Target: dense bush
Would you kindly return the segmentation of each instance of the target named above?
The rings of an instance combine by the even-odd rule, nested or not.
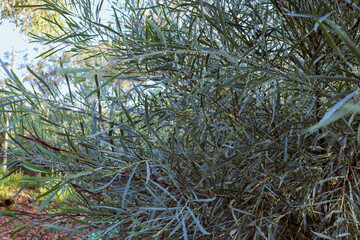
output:
[[[63,32],[55,36],[48,35],[39,39],[67,46],[74,55],[85,57],[80,67],[59,69],[67,88],[54,88],[34,72],[43,89],[42,94],[26,89],[12,72],[8,84],[13,124],[10,128],[12,143],[17,146],[11,166],[15,168],[20,166],[49,174],[48,183],[53,187],[40,197],[47,197],[40,209],[64,191],[64,201],[58,204],[60,213],[77,222],[76,228],[68,231],[70,235],[91,227],[93,235],[106,239],[123,236],[162,239],[337,239],[360,236],[358,221],[360,211],[357,205],[359,198],[358,150],[360,143],[358,111],[359,51],[359,6],[349,1],[281,1],[277,0],[239,1],[128,1],[112,5],[112,23],[104,23],[99,16],[102,1],[97,5],[91,5],[89,1],[72,0],[66,6],[45,0],[43,8],[59,12],[64,20]],[[42,223],[44,231],[67,228],[66,222],[54,219],[54,223]]]

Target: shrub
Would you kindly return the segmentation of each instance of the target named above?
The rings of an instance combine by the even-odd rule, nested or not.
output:
[[[78,222],[70,235],[88,228],[94,229],[91,233],[106,239],[126,233],[128,238],[133,237],[163,239],[174,238],[189,239],[306,239],[321,238],[332,239],[359,235],[358,224],[359,209],[356,204],[359,198],[358,151],[359,142],[358,99],[358,65],[360,54],[357,44],[359,37],[358,5],[341,1],[245,1],[175,1],[126,1],[124,5],[112,5],[112,23],[104,23],[99,16],[102,1],[94,7],[85,1],[72,1],[70,6],[44,1],[45,7],[58,12],[65,18],[62,34],[45,38],[49,42],[58,42],[72,46],[71,52],[85,56],[82,68],[63,68],[61,72],[66,83],[67,94],[47,86],[46,79],[36,78],[49,90],[43,97],[24,88],[14,74],[9,74],[13,109],[24,129],[24,134],[18,134],[19,124],[12,125],[14,141],[22,151],[20,160],[23,166],[35,171],[53,174],[52,188],[41,196],[49,196],[39,208],[43,207],[64,188],[69,194],[58,212]],[[44,231],[57,225],[62,227],[63,222],[54,220],[52,224],[44,223]],[[125,80],[131,83],[127,92],[122,89]],[[345,105],[351,98],[355,103]]]

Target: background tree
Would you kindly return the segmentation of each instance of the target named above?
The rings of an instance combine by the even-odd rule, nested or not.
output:
[[[48,21],[61,22],[60,15],[55,11],[50,11],[46,9],[47,2],[40,0],[3,0],[0,4],[0,20],[11,19],[15,23],[16,27],[20,27],[21,31],[26,33],[41,34],[43,33],[48,34],[53,34],[57,31],[56,26],[49,26]],[[58,1],[59,5],[62,1]],[[38,10],[34,11],[36,7]]]
[[[48,34],[61,34],[61,30],[54,25],[52,26],[47,23],[50,21],[59,23],[62,21],[59,17],[60,15],[53,11],[45,11],[47,2],[39,0],[40,1],[16,0],[5,0],[0,2],[0,21],[4,22],[7,20],[14,24],[16,29],[20,29],[25,34],[31,34],[34,41],[42,42],[41,36]],[[36,72],[43,77],[47,78],[48,83],[54,87],[59,87],[61,79],[56,77],[56,67],[54,63],[54,58],[51,60],[52,55],[46,55],[47,50],[52,47],[51,44],[46,46],[39,44],[24,42],[24,44],[28,45],[28,49],[24,51],[13,48],[3,56],[4,63],[10,70],[20,70],[25,81],[28,80],[27,85],[34,84],[33,89],[41,92],[45,92],[43,88],[39,86],[37,82],[32,82],[34,76],[30,74],[26,74],[22,70],[28,67]],[[45,56],[50,56],[50,58],[48,59],[39,58],[34,61],[27,60],[26,64],[21,63],[21,59],[25,60],[32,48],[41,48],[42,50],[37,49],[39,55],[45,54]],[[1,144],[4,149],[3,170],[6,171],[6,167],[7,157],[6,157],[8,145],[7,133],[5,130]],[[4,113],[4,119],[8,118],[7,113]],[[66,59],[66,55],[64,53],[61,58]],[[3,81],[1,85],[5,85]],[[7,122],[5,119],[3,123]],[[58,52],[57,57],[58,58],[59,54]]]
[[[38,197],[48,197],[40,205],[39,210],[61,195],[63,201],[58,202],[58,214],[69,217],[79,225],[69,231],[69,237],[87,228],[95,227],[93,234],[104,239],[119,238],[125,232],[128,237],[200,239],[291,239],[336,238],[359,235],[357,219],[360,212],[355,203],[359,197],[358,153],[359,139],[358,99],[359,36],[358,5],[340,1],[191,1],[126,1],[124,5],[112,4],[113,24],[104,24],[98,16],[103,1],[93,4],[89,1],[73,1],[70,9],[52,2],[47,8],[57,11],[65,19],[63,36],[44,36],[49,40],[72,46],[71,53],[85,56],[86,68],[65,68],[60,71],[67,82],[68,93],[65,97],[59,90],[50,88],[47,97],[41,97],[24,89],[14,74],[9,73],[11,91],[7,94],[14,99],[8,103],[14,108],[14,123],[21,123],[23,133],[11,136],[18,148],[13,155],[13,167],[21,165],[32,170],[49,174],[48,183],[49,191]],[[43,231],[68,228],[68,218],[60,222],[57,217],[53,222],[34,222],[43,225]],[[139,82],[127,93],[115,83],[125,79]],[[42,86],[47,87],[46,80],[37,78]],[[34,182],[38,178],[26,178],[25,181]]]

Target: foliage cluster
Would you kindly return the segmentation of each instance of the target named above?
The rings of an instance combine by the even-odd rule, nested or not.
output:
[[[48,1],[36,0],[2,0],[0,3],[0,20],[9,19],[13,20],[16,26],[20,27],[23,32],[31,32],[36,34],[43,33],[48,34],[52,33],[53,34],[59,30],[52,27],[48,24],[49,21],[56,22],[61,22],[59,15],[56,11],[50,11],[50,9],[47,9],[47,5]],[[57,1],[59,5],[63,1]]]
[[[71,0],[71,9],[47,0],[48,7],[66,19],[62,25],[50,21],[67,34],[48,37],[47,41],[71,45],[73,54],[86,54],[81,68],[64,68],[60,71],[67,84],[66,91],[54,88],[43,78],[32,72],[48,93],[42,96],[25,88],[15,74],[9,72],[6,95],[7,104],[11,109],[12,124],[9,129],[14,148],[10,168],[23,167],[52,176],[42,179],[53,187],[41,196],[47,198],[39,209],[43,209],[61,190],[69,192],[58,212],[77,222],[73,229],[67,228],[67,222],[56,220],[52,223],[43,223],[43,230],[51,234],[52,229],[67,229],[71,235],[92,227],[92,233],[104,239],[126,232],[129,239],[136,237],[162,239],[338,239],[350,236],[359,237],[359,159],[360,131],[358,95],[360,51],[358,47],[360,21],[358,4],[346,1],[300,0],[294,1],[272,0],[243,1],[233,0],[219,1],[187,0],[114,2],[112,6],[113,23],[104,26],[99,15],[103,1],[93,4],[89,1]],[[130,91],[123,91],[119,85],[124,79],[133,82]],[[29,182],[38,180],[28,177]]]
[[[6,198],[13,197],[12,195],[22,188],[24,184],[23,182],[27,175],[21,169],[20,171],[12,172],[6,172],[0,171],[0,194],[1,198],[8,197]],[[39,192],[46,192],[45,188],[42,188],[41,184],[38,182],[34,181],[28,184],[27,183],[26,194],[31,196],[31,197],[35,198],[38,193],[39,195]]]

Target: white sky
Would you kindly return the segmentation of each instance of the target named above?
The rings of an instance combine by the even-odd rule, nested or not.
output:
[[[0,39],[0,52],[2,55],[5,51],[9,51],[13,46],[15,46],[19,49],[24,50],[26,49],[26,45],[24,45],[25,40],[26,42],[26,37],[18,31],[15,30],[13,25],[8,21],[2,21],[0,25],[0,36],[2,36]]]
[[[35,58],[40,54],[46,51],[48,48],[39,43],[29,43],[30,39],[25,34],[20,32],[10,21],[4,20],[0,20],[0,58],[3,62],[7,64],[7,67],[10,71],[11,67],[11,55],[14,48],[14,71],[21,80],[29,73],[24,65],[28,65],[35,64]],[[100,12],[100,17],[103,23],[109,21],[113,12],[110,6],[109,2],[113,2],[116,0],[104,0],[102,8]],[[0,81],[3,79],[8,77],[4,69],[0,66]],[[93,9],[95,10],[97,5],[102,0],[93,0]],[[118,4],[124,4],[124,1],[118,0]],[[10,52],[10,57],[6,58],[6,51],[9,55]],[[25,83],[25,86],[29,84],[30,83]],[[23,65],[22,69],[19,68]]]
[[[5,58],[5,53],[7,52],[11,53],[14,48],[14,52],[23,51],[27,50],[28,47],[26,43],[28,42],[28,41],[25,35],[20,33],[19,31],[15,30],[15,27],[8,21],[2,21],[0,24],[0,57],[3,62],[11,64],[11,62]],[[1,73],[0,77],[3,78],[5,75],[3,68],[2,67],[0,71]],[[19,59],[19,57],[18,59],[15,52],[14,64],[15,63],[16,65]]]

